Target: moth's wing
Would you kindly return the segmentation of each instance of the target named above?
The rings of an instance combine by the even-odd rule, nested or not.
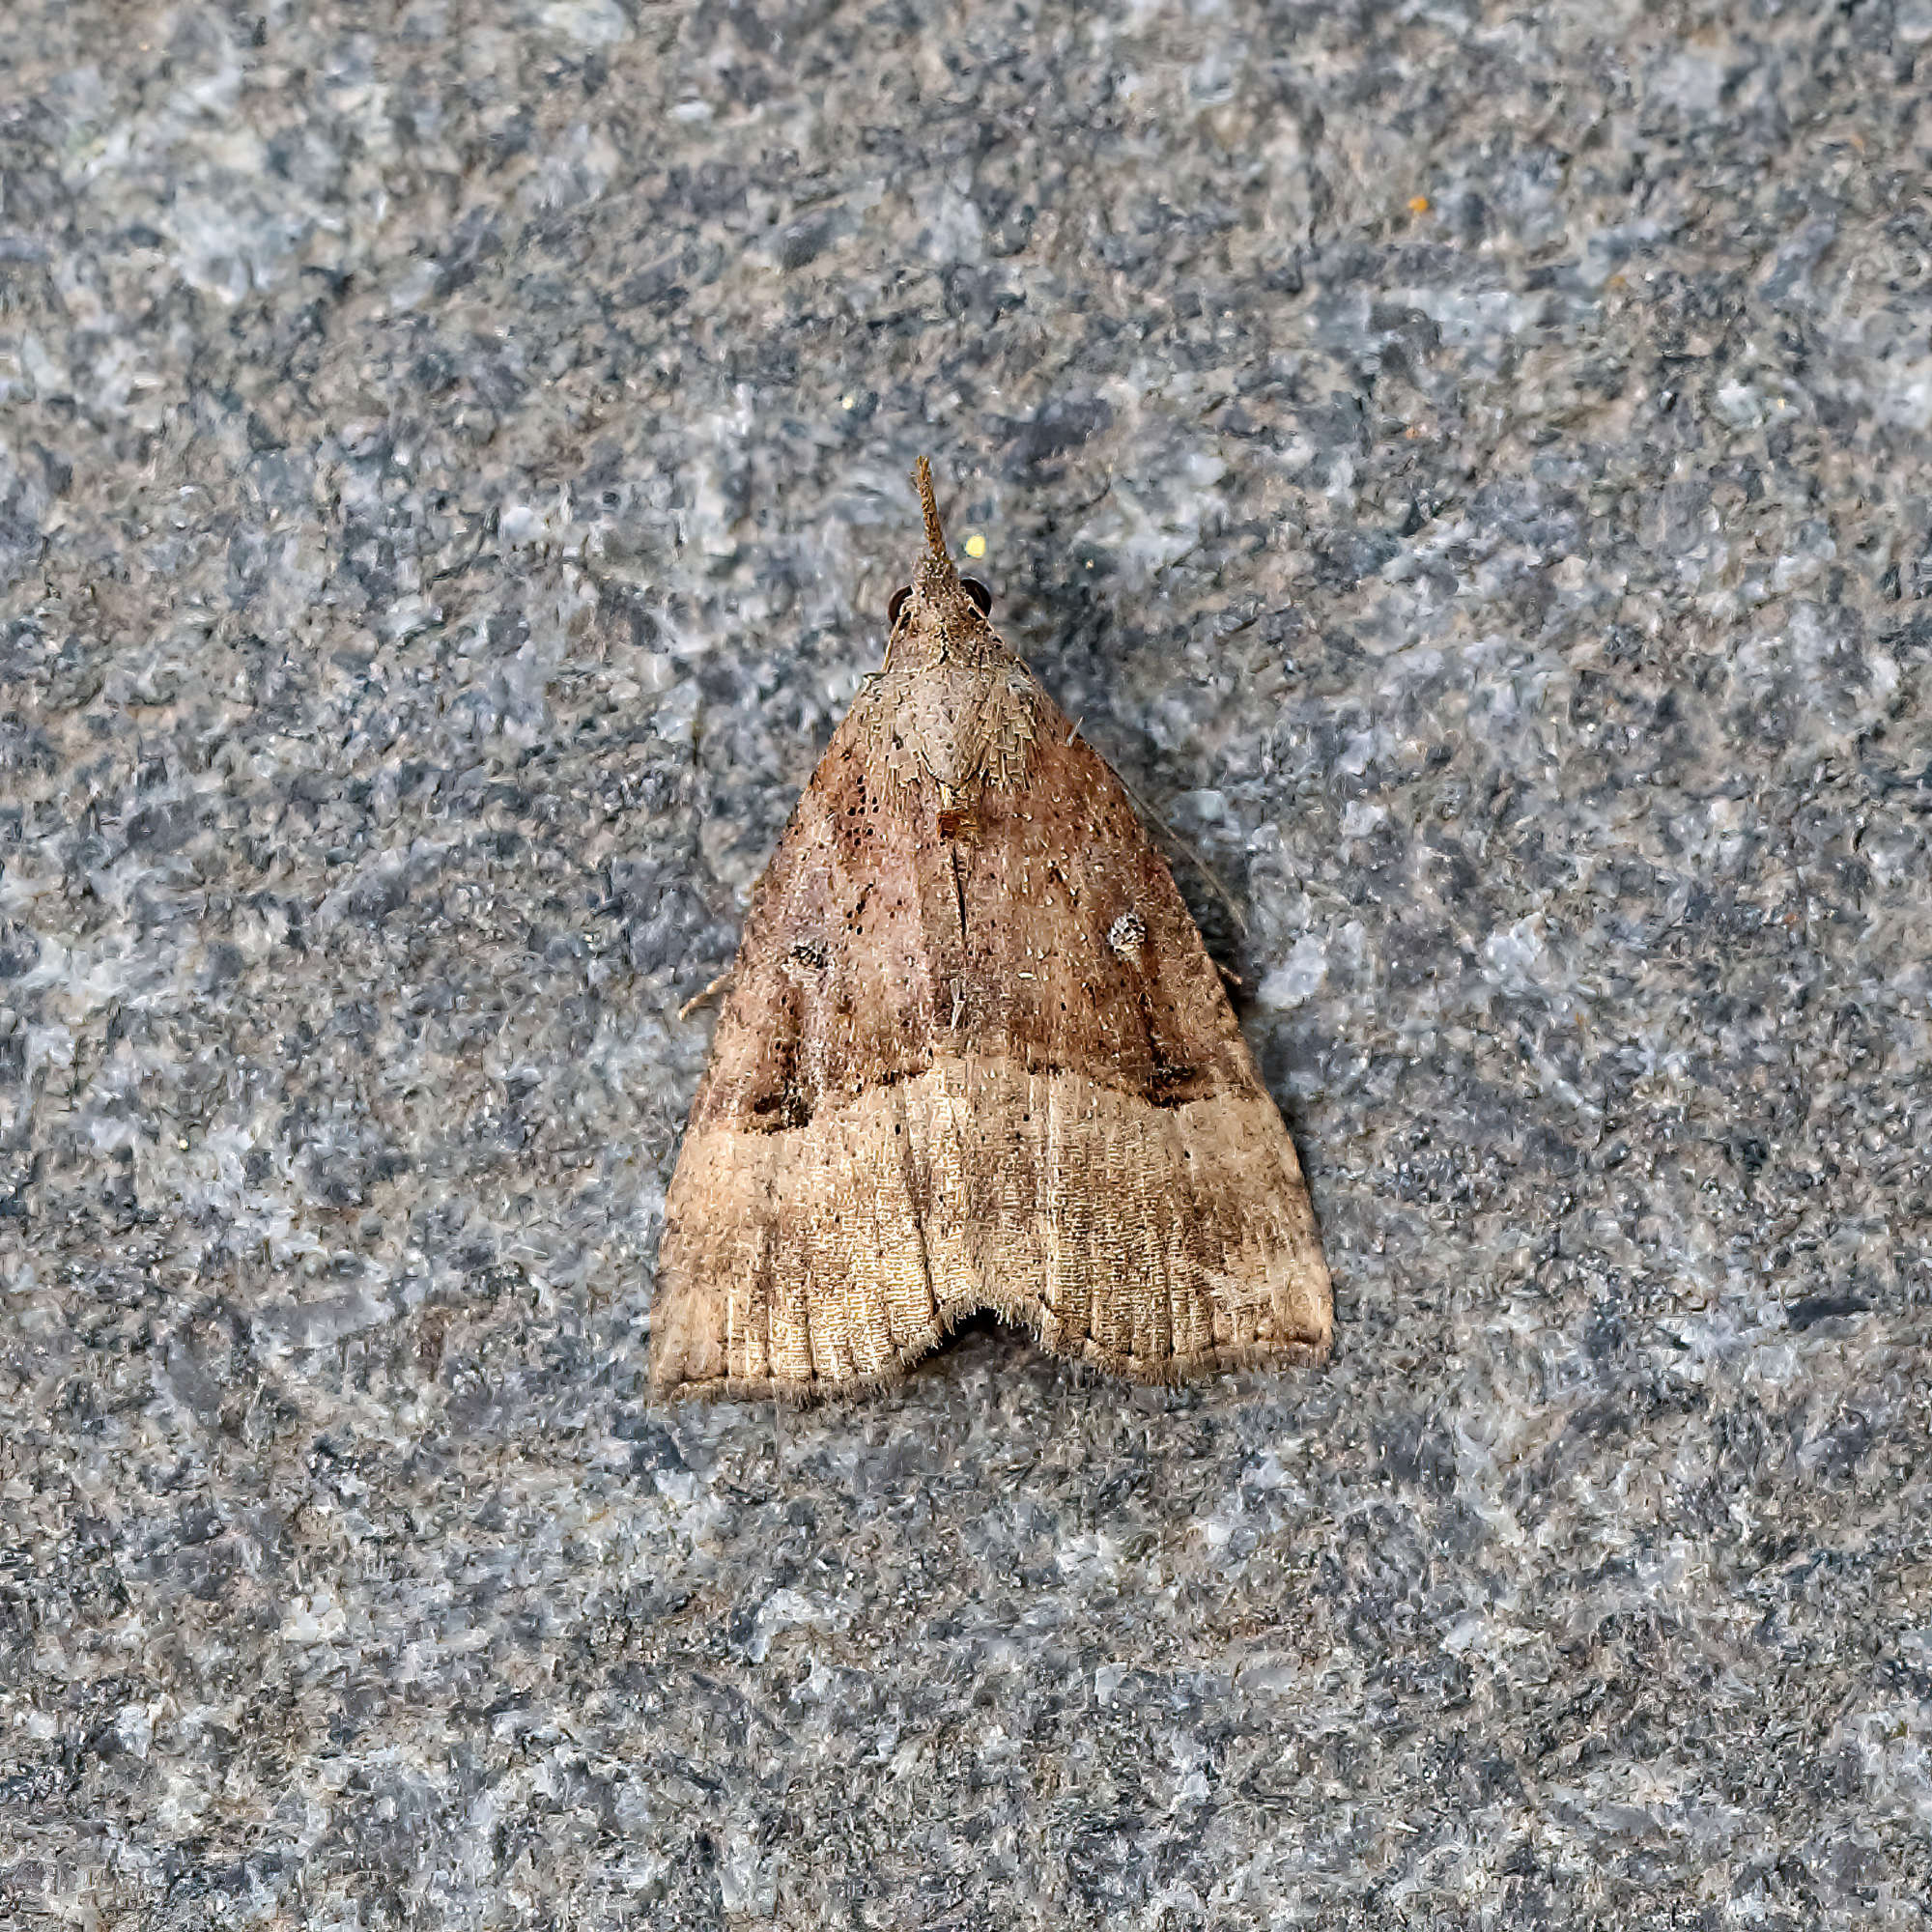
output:
[[[962,865],[965,933],[957,982],[965,995],[960,1023],[975,1095],[954,1117],[963,1170],[981,1177],[974,1222],[958,1231],[1004,1310],[1030,1322],[1048,1346],[1139,1378],[1162,1379],[1329,1345],[1332,1296],[1308,1195],[1291,1138],[1254,1063],[1196,926],[1117,776],[1038,692],[1039,733],[1021,782],[988,788],[953,843]]]
[[[889,1116],[894,1094],[930,1068],[935,1014],[925,896],[932,883],[931,818],[914,787],[891,780],[879,764],[880,704],[868,690],[836,732],[753,894],[732,977],[668,1200],[653,1320],[652,1379],[663,1390],[798,1394],[890,1379],[933,1347],[944,1333],[923,1258],[912,1161]]]
[[[1028,728],[968,801],[891,763],[895,740],[875,696],[862,697],[829,747],[754,895],[733,980],[668,1198],[651,1356],[660,1388],[809,1394],[894,1378],[972,1310],[988,1307],[1034,1329],[1048,1347],[1152,1380],[1328,1344],[1329,1286],[1293,1144],[1259,1078],[1199,934],[1119,781],[1017,665]]]

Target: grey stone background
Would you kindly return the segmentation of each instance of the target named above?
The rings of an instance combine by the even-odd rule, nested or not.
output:
[[[1932,5],[1178,5],[16,0],[0,29],[0,1886],[7,1925],[1150,1927],[1921,1924],[1932,1875],[1932,1466],[1926,1375],[1932,750]],[[1339,1291],[1333,1364],[1165,1394],[1088,1380],[988,1324],[891,1395],[848,1409],[653,1408],[643,1382],[660,1204],[710,1025],[676,1009],[728,960],[748,885],[862,673],[919,537],[904,472],[925,449],[1016,647],[1175,830],[1178,867],[1304,1152]]]

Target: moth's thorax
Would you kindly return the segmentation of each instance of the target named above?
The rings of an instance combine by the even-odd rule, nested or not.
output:
[[[871,729],[877,751],[901,782],[932,781],[952,792],[982,782],[1016,783],[1023,779],[1048,701],[1026,668],[963,593],[954,607],[916,609],[910,599],[872,694]]]

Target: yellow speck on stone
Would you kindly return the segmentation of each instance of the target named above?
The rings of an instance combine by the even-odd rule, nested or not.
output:
[[[1429,196],[1418,194],[1409,199],[1407,205],[1408,211],[1413,214],[1420,215],[1429,212],[1431,205]]]
[[[848,392],[839,399],[841,409],[848,412],[854,409],[856,405],[856,397]]]
[[[977,560],[986,555],[987,544],[983,535],[976,532],[967,537],[964,547],[966,555]]]

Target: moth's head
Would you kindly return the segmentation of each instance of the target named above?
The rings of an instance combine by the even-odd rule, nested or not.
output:
[[[963,641],[968,638],[990,634],[991,592],[978,579],[961,578],[949,554],[934,495],[929,459],[921,456],[913,475],[923,512],[927,548],[910,583],[895,591],[888,608],[889,626],[895,643],[903,632],[911,637],[929,637],[935,641]]]

